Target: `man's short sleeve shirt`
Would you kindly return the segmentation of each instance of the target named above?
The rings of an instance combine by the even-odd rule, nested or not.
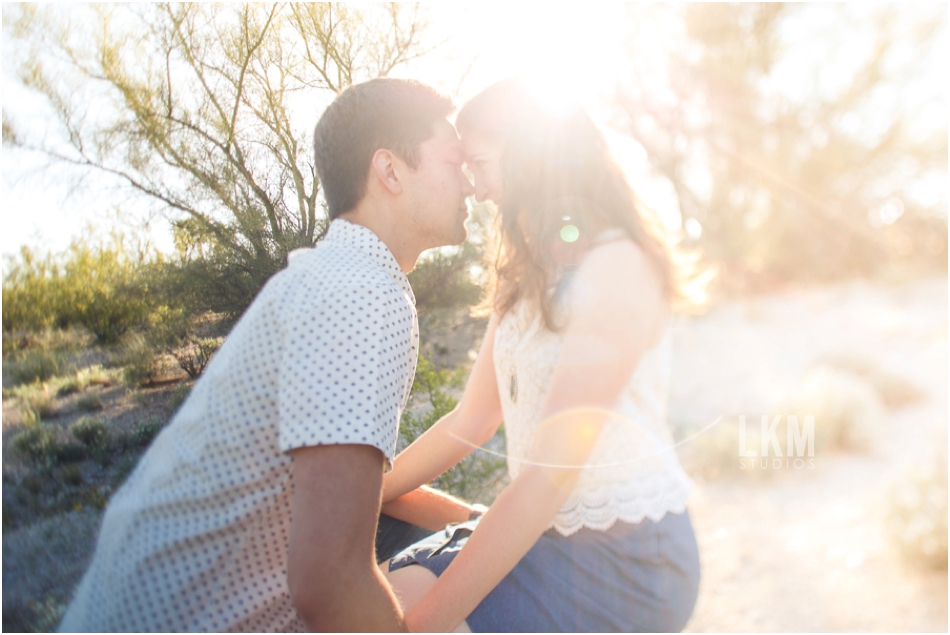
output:
[[[286,579],[293,484],[290,451],[300,447],[331,444],[367,444],[381,449],[390,470],[396,446],[399,419],[408,399],[417,360],[418,326],[411,287],[391,252],[370,229],[338,219],[332,222],[325,238],[314,248],[293,254],[287,268],[271,279],[238,322],[173,420],[157,437],[123,487],[111,499],[103,521],[95,556],[60,627],[67,631],[184,631],[207,630],[294,631],[304,629],[289,596]]]

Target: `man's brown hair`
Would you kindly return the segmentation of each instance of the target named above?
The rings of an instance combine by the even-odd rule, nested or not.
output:
[[[372,157],[378,149],[389,149],[413,168],[419,167],[418,145],[434,136],[433,123],[449,115],[454,109],[453,101],[426,84],[413,80],[379,78],[347,88],[330,104],[317,123],[314,136],[315,164],[323,189],[330,220],[353,209],[365,195],[367,176]]]

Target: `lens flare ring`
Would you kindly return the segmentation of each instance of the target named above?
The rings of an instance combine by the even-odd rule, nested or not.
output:
[[[627,465],[663,454],[689,442],[712,429],[722,421],[722,417],[717,417],[711,423],[694,433],[677,442],[655,451],[637,456],[627,460],[607,463],[571,465],[531,461],[526,458],[519,458],[475,444],[453,433],[448,433],[449,437],[477,451],[509,461],[514,461],[524,465],[556,469],[582,469],[615,467]],[[625,417],[621,417],[612,411],[600,411],[601,413],[607,412],[611,418],[621,418],[639,428],[643,434],[649,436],[649,433],[636,423]],[[560,413],[556,416],[561,417],[582,410],[588,413],[596,411],[592,409],[577,409]]]

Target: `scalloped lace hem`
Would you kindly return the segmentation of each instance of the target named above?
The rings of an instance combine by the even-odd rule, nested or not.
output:
[[[565,537],[573,535],[583,528],[587,528],[598,531],[607,531],[619,521],[635,524],[641,522],[644,518],[648,518],[654,522],[658,522],[669,512],[680,514],[685,513],[687,500],[692,488],[687,487],[677,492],[678,496],[669,496],[659,500],[653,500],[649,506],[639,505],[617,510],[607,515],[596,513],[582,503],[572,509],[566,514],[559,513],[550,527]]]

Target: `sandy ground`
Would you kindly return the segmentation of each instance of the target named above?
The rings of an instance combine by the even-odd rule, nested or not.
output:
[[[925,400],[890,413],[867,453],[816,455],[814,470],[780,469],[768,481],[745,475],[708,482],[698,481],[689,505],[700,548],[702,568],[700,597],[686,631],[947,631],[947,571],[929,571],[905,562],[888,539],[884,523],[888,488],[939,443],[946,444],[947,414],[947,279],[941,278],[893,288],[875,287],[862,282],[722,305],[702,318],[685,321],[676,326],[674,366],[670,408],[671,418],[695,427],[722,414],[729,418],[745,413],[753,423],[793,391],[809,366],[827,356],[844,354],[869,360],[878,367],[907,378],[927,394]]]

